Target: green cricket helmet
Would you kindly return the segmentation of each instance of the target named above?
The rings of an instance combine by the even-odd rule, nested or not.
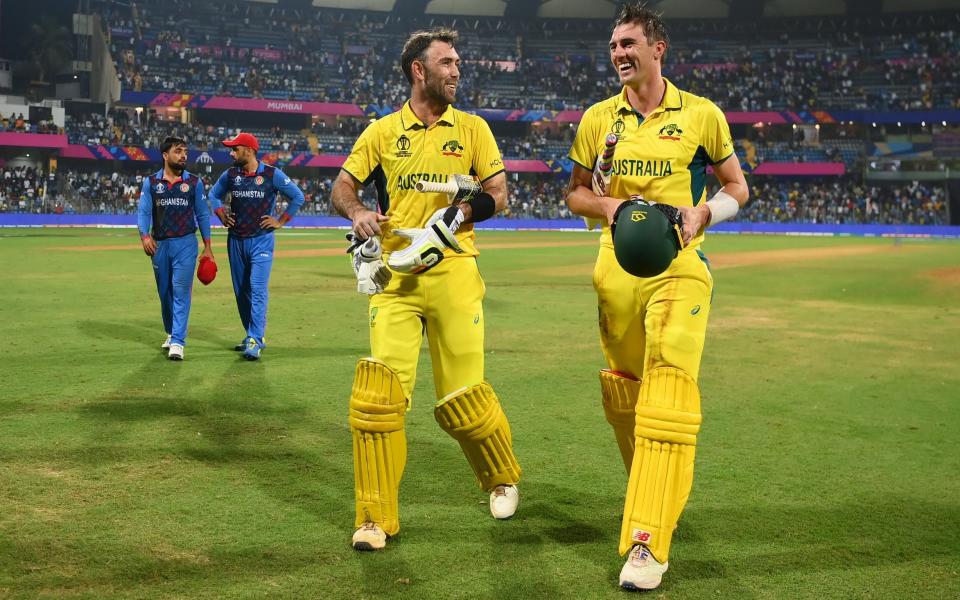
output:
[[[679,212],[675,207],[633,199],[623,202],[617,209],[611,229],[616,257],[619,264],[627,272],[637,277],[650,278],[660,274],[667,269],[682,247],[682,223]]]

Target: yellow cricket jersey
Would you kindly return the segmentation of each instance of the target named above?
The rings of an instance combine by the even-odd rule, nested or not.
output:
[[[678,206],[695,206],[706,199],[706,165],[720,163],[734,153],[733,140],[724,115],[716,105],[706,99],[681,90],[665,78],[666,90],[660,105],[645,118],[631,107],[624,88],[621,93],[591,106],[582,116],[569,158],[591,172],[605,146],[605,137],[612,132],[618,135],[619,141],[615,150],[609,196],[625,199],[637,194],[647,200]],[[600,243],[612,247],[612,241],[608,225],[604,225]],[[701,233],[687,247],[696,248],[704,240]]]
[[[449,106],[439,120],[428,128],[415,114],[407,101],[401,110],[371,123],[359,137],[342,168],[364,185],[374,181],[377,187],[381,212],[391,218],[384,228],[383,246],[386,252],[397,250],[406,244],[405,238],[388,233],[395,228],[422,228],[434,212],[450,205],[446,193],[418,193],[413,185],[424,178],[434,182],[446,182],[448,175],[471,174],[484,181],[505,170],[496,141],[487,123],[482,119]],[[447,249],[445,256],[476,256],[473,225],[465,224],[460,227],[456,234],[464,253],[458,255]]]

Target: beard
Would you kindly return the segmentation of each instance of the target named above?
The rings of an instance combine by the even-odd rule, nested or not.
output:
[[[425,83],[425,90],[429,99],[443,105],[449,105],[456,101],[456,92],[449,92],[446,87],[446,82],[443,78],[433,75],[428,71]]]
[[[246,165],[246,161],[243,159],[238,158],[233,161],[233,165],[238,168],[242,168]]]
[[[177,174],[181,173],[185,170],[186,162],[182,163],[168,163],[168,168],[173,172]]]

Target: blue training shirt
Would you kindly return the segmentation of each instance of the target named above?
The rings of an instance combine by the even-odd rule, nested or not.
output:
[[[195,233],[198,225],[204,242],[210,239],[210,214],[202,180],[196,175],[183,171],[180,178],[172,182],[164,180],[164,171],[162,169],[144,179],[138,206],[138,227],[141,237],[151,235],[156,241]]]
[[[295,183],[278,168],[260,162],[255,173],[247,173],[237,167],[233,167],[222,173],[212,188],[210,194],[211,208],[215,212],[222,207],[222,200],[226,193],[231,193],[231,209],[235,222],[229,234],[240,237],[253,237],[272,232],[274,230],[261,228],[260,223],[262,217],[274,214],[278,192],[283,194],[290,200],[285,214],[292,218],[304,202],[304,194]]]

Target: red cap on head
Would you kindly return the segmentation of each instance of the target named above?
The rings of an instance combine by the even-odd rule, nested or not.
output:
[[[244,132],[237,134],[233,139],[225,140],[221,143],[227,147],[244,146],[251,148],[255,151],[259,151],[259,143],[255,136],[249,133]]]
[[[212,260],[207,257],[202,257],[200,260],[197,272],[197,277],[199,281],[205,285],[207,285],[215,279],[217,272],[217,266],[214,260]]]

